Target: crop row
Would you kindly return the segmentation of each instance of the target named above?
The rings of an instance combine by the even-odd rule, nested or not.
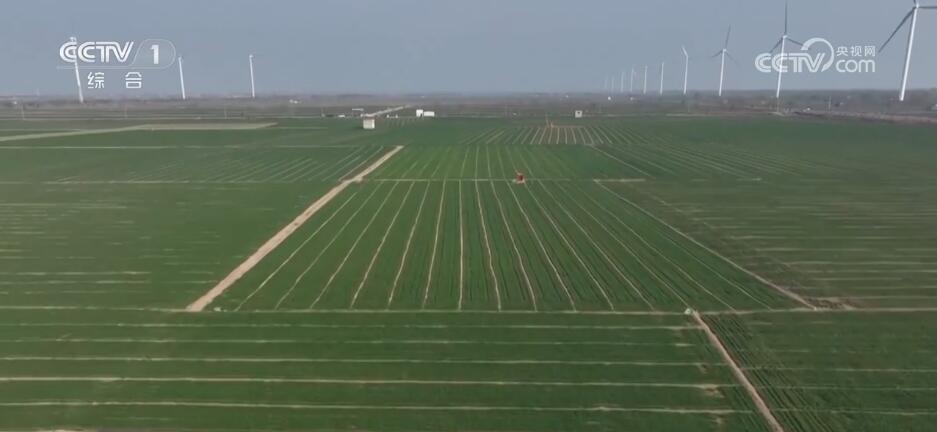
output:
[[[352,186],[228,292],[222,307],[254,309],[379,309],[488,310],[655,310],[769,308],[788,305],[776,292],[737,269],[723,257],[691,242],[644,212],[619,191],[591,183],[557,182],[530,182],[521,186],[507,181],[385,181]]]

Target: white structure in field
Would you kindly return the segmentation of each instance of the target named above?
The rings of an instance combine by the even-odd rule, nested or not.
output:
[[[424,113],[424,110],[422,109],[416,109],[415,114],[417,118],[423,117]]]
[[[427,118],[432,118],[436,116],[435,112],[433,111],[424,111],[422,117]]]
[[[583,111],[581,110],[578,110],[574,111],[574,117],[578,119],[581,118],[583,118]]]
[[[371,117],[367,117],[363,119],[363,129],[368,130],[374,130],[376,127],[376,122],[375,118]]]

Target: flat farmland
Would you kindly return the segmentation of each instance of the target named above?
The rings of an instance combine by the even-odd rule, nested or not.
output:
[[[937,362],[933,351],[937,326],[934,313],[842,312],[821,314],[769,314],[753,316],[714,316],[708,319],[757,386],[788,431],[836,430],[859,431],[928,430],[933,428],[937,411]]]
[[[220,277],[309,202],[329,189],[337,180],[381,155],[387,148],[377,145],[335,144],[346,135],[342,130],[329,137],[322,129],[258,131],[135,131],[0,142],[0,283],[0,299],[7,306],[121,306],[166,307],[179,306],[209,288]]]
[[[296,119],[230,123],[114,121],[0,124],[0,202],[0,430],[49,429],[516,431],[630,430],[693,431],[876,431],[932,429],[934,418],[931,353],[937,274],[937,172],[932,128],[778,118],[626,117],[622,118],[380,119],[377,132],[360,131],[357,120]]]
[[[746,181],[805,179],[830,180],[909,178],[926,178],[932,175],[927,161],[910,155],[931,155],[934,150],[927,146],[929,129],[857,124],[829,124],[789,119],[769,120],[757,118],[738,121],[719,119],[639,117],[625,120],[556,120],[547,125],[541,121],[511,122],[500,120],[453,121],[448,130],[435,126],[420,127],[412,136],[412,147],[376,172],[373,177],[399,178],[416,159],[435,158],[433,169],[419,174],[436,178],[512,178],[516,171],[523,171],[532,178],[551,179],[624,179],[687,182],[739,180]],[[905,152],[890,154],[880,143],[895,141]],[[559,130],[575,130],[587,137],[574,139]],[[779,142],[779,136],[791,137]]]
[[[55,425],[71,428],[89,428],[105,424],[114,428],[368,430],[485,430],[540,431],[654,429],[664,431],[768,430],[740,388],[692,322],[682,315],[646,317],[563,315],[388,313],[384,314],[336,313],[297,314],[96,312],[66,311],[40,313],[15,311],[0,317],[0,428],[31,429]],[[68,327],[69,336],[63,338],[60,329]]]
[[[773,184],[743,183],[714,188],[701,184],[686,185],[662,184],[638,188],[623,188],[650,209],[664,215],[695,237],[705,240],[727,256],[817,302],[839,308],[936,306],[937,302],[937,204],[937,183],[926,180],[907,182],[816,182],[798,180]]]
[[[288,217],[281,214],[299,210],[303,198],[309,199],[327,188],[319,184],[274,189],[256,185],[204,185],[198,186],[160,185],[82,184],[78,185],[0,185],[4,200],[0,205],[0,300],[6,306],[136,306],[159,307],[177,306],[207,289],[228,269],[249,253],[252,245],[267,238],[263,229],[272,230],[288,221]],[[230,236],[234,232],[242,232],[240,236]]]
[[[520,186],[508,181],[410,181],[374,181],[346,190],[347,196],[337,198],[228,293],[221,306],[226,309],[313,309],[545,310],[586,311],[657,310],[680,311],[690,308],[705,310],[787,308],[796,303],[735,266],[732,261],[692,242],[604,186],[590,182],[532,181]]]

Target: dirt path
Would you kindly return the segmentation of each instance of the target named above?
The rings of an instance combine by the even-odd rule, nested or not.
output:
[[[410,230],[405,248],[392,285],[390,292],[388,296],[386,308],[390,310],[400,278],[404,270],[409,252],[416,229],[420,222],[423,214],[423,210],[429,190],[429,185],[427,185],[422,196],[415,220]]]
[[[692,316],[695,321],[705,333],[712,346],[720,353],[736,378],[743,386],[750,396],[756,407],[768,424],[772,432],[784,432],[783,428],[774,416],[756,389],[741,369],[736,363],[718,337],[710,328],[697,311],[693,311]]]
[[[53,132],[42,132],[30,134],[15,135],[0,137],[0,142],[18,141],[25,140],[51,138],[86,135],[114,133],[143,130],[163,130],[167,131],[178,130],[244,130],[264,128],[275,125],[277,123],[192,123],[190,124],[183,123],[179,124],[147,124],[116,128],[89,129],[65,131]]]
[[[406,204],[415,184],[416,183],[411,183],[402,201],[400,206],[395,213],[382,238],[370,261],[368,266],[352,298],[349,308],[354,309],[357,299],[367,283],[369,276],[380,254],[402,211]]]
[[[138,125],[133,129],[144,130],[160,130],[177,131],[200,130],[220,131],[229,130],[249,130],[265,128],[274,126],[278,123],[273,122],[255,123],[220,123],[174,123],[148,124]]]
[[[29,134],[0,137],[0,142],[16,141],[25,140],[50,138],[98,134],[114,133],[137,130],[137,126],[133,126],[129,127],[117,128],[98,129],[78,130],[62,132],[44,132]]]
[[[447,183],[444,182],[440,197],[440,202],[437,215],[433,245],[433,251],[431,256],[427,274],[427,281],[424,290],[421,305],[421,309],[425,309],[432,283],[432,278],[438,249],[440,228],[442,219],[445,197],[446,187]]]
[[[616,161],[630,169],[632,169],[641,174],[648,177],[652,177],[649,173],[609,153],[604,151],[593,145],[591,145],[586,147],[588,147],[602,154],[611,159]]]
[[[281,244],[315,214],[351,184],[360,182],[369,174],[375,170],[401,150],[404,146],[397,146],[353,177],[342,181],[313,203],[303,212],[266,242],[255,252],[210,290],[201,297],[186,307],[186,311],[197,312],[203,311],[213,301]]]
[[[485,215],[481,201],[481,198],[478,183],[475,183],[476,197],[479,213],[479,218],[482,229],[487,261],[487,266],[492,279],[494,293],[497,304],[497,310],[502,310],[502,303],[497,275],[494,269],[492,249],[490,245],[489,235],[485,219]],[[461,309],[461,285],[460,287],[460,311]],[[460,257],[460,260],[464,260],[464,257]]]

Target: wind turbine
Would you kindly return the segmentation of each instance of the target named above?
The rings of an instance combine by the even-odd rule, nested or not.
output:
[[[631,70],[629,81],[629,91],[632,95],[634,92],[634,79],[635,71],[633,66]]]
[[[683,88],[683,93],[684,97],[687,93],[688,85],[689,58],[689,55],[684,45],[681,47],[685,60],[685,70]]]
[[[622,70],[620,76],[620,87],[619,89],[622,94],[624,93],[624,80],[625,72],[626,71]]]
[[[718,94],[721,97],[723,93],[724,86],[725,70],[725,60],[727,56],[731,58],[731,56],[728,52],[728,46],[730,38],[731,32],[731,26],[729,26],[726,37],[724,47],[710,58],[714,58],[720,55],[721,59],[720,76]]]
[[[74,62],[74,69],[79,99],[80,104],[84,104],[84,99],[83,95],[82,82],[80,76],[78,62],[79,60],[77,55]],[[69,38],[71,42],[77,46],[77,38],[73,36]]]
[[[910,65],[915,35],[918,13],[920,9],[937,9],[937,6],[921,6],[918,0],[913,0],[913,6],[879,50],[881,53],[897,33],[907,22],[910,17],[911,21],[909,32],[909,37],[907,46],[901,85],[899,100],[904,101],[908,82]]]
[[[184,78],[183,65],[183,57],[180,56],[178,60],[179,75],[182,99],[184,102],[186,99],[186,94]]]
[[[790,38],[788,34],[788,2],[785,3],[784,22],[784,30],[780,38],[776,44],[769,52],[773,52],[780,47],[780,56],[781,60],[779,64],[778,71],[776,95],[776,99],[780,100],[780,98],[782,87],[782,79],[786,68],[785,61],[787,60],[786,45],[787,41],[790,41],[796,45],[803,46],[802,43]]]
[[[661,62],[660,75],[660,81],[659,92],[659,96],[662,96],[663,94],[664,76],[664,72],[665,62]]]
[[[643,94],[646,95],[647,94],[648,76],[648,67],[647,64],[644,68],[644,75],[643,90]]]
[[[251,97],[252,99],[256,98],[255,87],[254,74],[253,61],[254,55],[249,53],[250,82],[251,84]]]

